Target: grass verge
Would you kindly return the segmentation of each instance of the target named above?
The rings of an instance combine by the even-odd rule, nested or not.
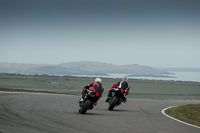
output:
[[[168,115],[182,121],[190,124],[195,125],[200,127],[200,104],[190,104],[186,105],[183,105],[175,107],[171,107],[173,108],[168,109],[165,111],[167,115]]]
[[[43,91],[27,90],[23,89],[18,89],[4,88],[0,88],[0,91],[13,92],[25,92],[38,93],[42,93],[55,94],[60,94],[71,95],[73,94],[59,93],[55,92]]]
[[[81,91],[83,87],[93,82],[94,82],[94,77],[79,77],[69,76],[41,75],[30,75],[14,74],[10,74],[0,73],[0,88],[12,88],[12,91],[38,92],[42,93],[46,92],[48,93],[50,92],[58,94],[64,94],[81,95]],[[151,99],[168,100],[200,100],[200,82],[178,81],[173,81],[151,80],[129,79],[130,90],[127,98]],[[102,81],[104,88],[103,97],[106,97],[108,91],[113,85],[121,80],[120,78],[102,78],[103,82]]]

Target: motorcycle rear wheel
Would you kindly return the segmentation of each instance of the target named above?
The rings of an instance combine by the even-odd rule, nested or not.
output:
[[[108,107],[109,110],[113,110],[113,109],[116,105],[118,101],[118,97],[114,96],[111,101],[109,105],[109,109]]]
[[[80,109],[79,111],[81,114],[85,114],[90,107],[91,106],[91,102],[88,98],[83,104]]]

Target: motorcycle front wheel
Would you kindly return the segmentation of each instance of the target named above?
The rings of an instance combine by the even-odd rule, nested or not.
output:
[[[88,99],[87,99],[80,108],[79,112],[82,114],[85,114],[90,107],[91,105],[91,101]]]
[[[114,96],[111,100],[110,105],[109,103],[109,108],[107,109],[112,110],[113,110],[113,109],[116,105],[118,101],[118,97]]]

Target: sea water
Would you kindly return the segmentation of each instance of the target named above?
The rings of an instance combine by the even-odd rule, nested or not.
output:
[[[170,74],[165,77],[155,77],[147,76],[149,77],[145,76],[128,76],[131,74],[127,74],[111,73],[106,73],[108,74],[107,76],[93,75],[74,75],[72,76],[85,77],[96,77],[111,78],[121,78],[125,76],[126,76],[131,79],[141,79],[156,80],[165,80],[180,81],[187,81],[200,82],[200,72],[179,72],[171,71],[169,72],[173,74]]]

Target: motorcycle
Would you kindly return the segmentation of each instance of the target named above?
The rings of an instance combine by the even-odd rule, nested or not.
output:
[[[96,96],[94,92],[90,90],[89,89],[87,94],[86,92],[84,99],[83,97],[83,101],[84,102],[80,103],[80,106],[79,113],[84,114],[88,111],[86,110],[92,110],[94,105],[96,106],[95,98]]]
[[[117,88],[113,88],[113,89],[110,100],[108,101],[109,105],[108,109],[111,110],[115,109],[114,108],[114,107],[119,106],[123,101],[125,104],[125,100],[124,102],[122,98],[124,94],[125,93],[121,92],[121,91],[118,87]]]

